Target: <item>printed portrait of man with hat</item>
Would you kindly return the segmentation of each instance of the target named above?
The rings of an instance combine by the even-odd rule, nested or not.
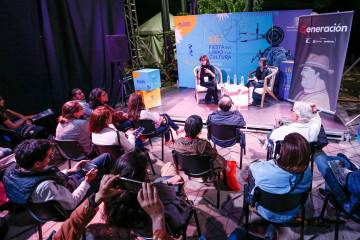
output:
[[[330,110],[330,106],[329,95],[326,86],[326,81],[328,81],[330,75],[334,73],[334,70],[330,69],[330,65],[328,56],[321,55],[310,53],[305,63],[301,64],[302,69],[300,74],[302,78],[301,81],[301,86],[303,89],[295,96],[294,101],[300,101],[309,102],[315,104],[319,108],[326,110]]]

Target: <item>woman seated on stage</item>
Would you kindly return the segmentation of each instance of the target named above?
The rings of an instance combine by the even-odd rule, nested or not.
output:
[[[198,138],[201,132],[203,127],[203,122],[201,117],[197,115],[192,115],[188,117],[185,123],[185,131],[186,135],[176,140],[174,147],[177,152],[185,154],[196,155],[202,155],[202,154],[211,156],[214,162],[214,167],[224,169],[226,168],[226,160],[211,146],[210,142],[204,139]]]
[[[156,112],[152,112],[145,109],[144,101],[142,95],[135,93],[130,95],[128,102],[128,118],[134,123],[140,120],[148,119],[153,121],[155,125],[156,129],[156,133],[159,134],[165,131],[167,131],[165,134],[165,140],[168,144],[170,140],[170,135],[167,130],[170,126],[178,135],[181,131],[180,128],[166,113],[160,114]]]
[[[127,152],[134,148],[135,144],[135,138],[131,133],[128,139],[124,132],[118,131],[112,123],[112,116],[111,112],[108,108],[104,106],[100,106],[93,111],[90,116],[90,124],[89,128],[92,135],[92,142],[96,145],[119,145],[126,152]]]
[[[31,117],[34,115],[24,116],[24,115],[10,109],[6,108],[4,99],[1,95],[0,98],[0,125],[2,125],[7,128],[13,130],[15,130],[17,134],[23,138],[27,139],[32,138],[48,138],[49,134],[45,127],[41,126],[33,125],[31,121]]]
[[[275,194],[297,194],[309,190],[312,179],[311,167],[309,165],[311,155],[311,151],[309,143],[304,137],[297,133],[291,133],[285,137],[280,152],[280,157],[277,159],[273,159],[268,161],[264,160],[258,160],[250,164],[249,189],[253,195],[253,190],[257,187],[264,191]],[[298,207],[286,212],[273,212],[268,210],[260,205],[256,206],[257,213],[267,220],[278,223],[284,223],[289,221],[296,217],[299,209]]]
[[[250,106],[253,102],[253,93],[255,88],[263,88],[265,78],[269,75],[271,74],[271,70],[267,67],[267,62],[266,58],[260,58],[258,63],[259,65],[255,70],[249,73],[249,77],[248,81],[246,85],[249,89],[249,104]],[[255,72],[255,76],[253,78],[252,76]]]
[[[95,88],[90,92],[89,99],[89,105],[91,109],[95,109],[100,106],[104,106],[108,108],[111,111],[112,115],[112,119],[113,123],[117,130],[124,131],[132,127],[131,123],[132,122],[128,121],[128,117],[127,114],[122,111],[118,111],[108,105],[109,100],[108,97],[108,93],[103,89],[99,88]]]
[[[197,81],[200,81],[200,85],[207,88],[207,92],[205,98],[205,103],[207,104],[211,102],[212,98],[215,103],[218,103],[218,96],[217,83],[215,75],[215,67],[210,64],[209,59],[207,55],[202,55],[199,60],[201,65],[196,75]]]
[[[83,119],[84,113],[84,109],[78,101],[68,101],[63,105],[62,110],[61,116],[59,118],[59,122],[56,129],[56,139],[61,140],[76,140],[82,147],[85,153],[88,155],[92,152],[92,146],[89,128],[89,124],[87,120]]]

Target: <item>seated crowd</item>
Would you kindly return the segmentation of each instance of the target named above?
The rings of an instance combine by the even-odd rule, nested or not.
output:
[[[230,155],[222,157],[220,149],[233,146],[236,142],[245,147],[245,136],[241,129],[247,125],[242,114],[234,108],[231,98],[225,95],[218,101],[218,109],[209,115],[206,122],[207,128],[207,137],[203,137],[203,120],[198,114],[187,117],[183,131],[166,113],[158,113],[146,109],[142,95],[134,93],[129,96],[127,112],[119,111],[108,105],[108,96],[105,90],[100,88],[92,89],[88,103],[81,89],[77,88],[71,91],[71,100],[63,104],[56,131],[55,140],[76,140],[89,160],[81,160],[72,167],[61,171],[52,163],[57,151],[50,135],[43,127],[34,125],[29,120],[30,116],[25,116],[5,107],[5,101],[0,96],[0,118],[1,124],[22,134],[24,128],[32,127],[37,135],[27,136],[13,150],[16,162],[6,168],[1,181],[4,187],[6,196],[14,205],[25,206],[29,203],[41,203],[54,201],[71,214],[58,231],[53,233],[52,239],[104,239],[131,239],[140,236],[156,239],[171,239],[187,222],[192,213],[192,205],[187,200],[183,188],[184,182],[175,163],[168,161],[161,169],[160,177],[148,176],[147,169],[150,156],[146,147],[146,140],[141,134],[135,134],[144,119],[152,121],[157,135],[164,133],[166,145],[171,146],[170,133],[173,129],[178,136],[173,145],[173,152],[189,155],[209,155],[215,169],[220,170],[222,178],[226,179],[228,160],[235,160]],[[321,131],[321,119],[315,105],[303,102],[294,102],[291,122],[275,129],[269,134],[266,142],[282,142],[278,154],[268,160],[255,160],[250,164],[245,178],[249,187],[247,193],[251,198],[256,188],[274,194],[294,194],[311,191],[312,173],[310,162],[312,158],[325,180],[325,189],[320,189],[321,195],[331,193],[344,210],[350,212],[360,197],[360,170],[344,155],[328,156],[319,148],[314,150],[309,144],[319,141],[318,137]],[[256,205],[257,213],[270,222],[285,223],[294,219],[298,215],[299,207],[284,212],[273,212],[260,205]],[[212,126],[232,126],[236,131],[236,137],[227,141],[217,139],[212,136]],[[122,155],[115,159],[108,153],[99,154],[95,146],[118,146],[122,151]],[[104,223],[89,224],[96,214],[100,203],[104,204],[103,213]],[[260,66],[256,73],[258,80],[266,70],[266,62],[260,61]],[[339,165],[339,176],[335,175],[329,167],[332,160]],[[11,149],[0,147],[0,156],[11,154]],[[254,81],[251,87],[257,87],[262,81]],[[211,141],[220,146],[219,151],[211,145]],[[131,181],[133,188],[123,183]],[[6,232],[0,232],[3,237]],[[0,231],[6,229],[1,226]],[[184,131],[184,136],[179,135]]]

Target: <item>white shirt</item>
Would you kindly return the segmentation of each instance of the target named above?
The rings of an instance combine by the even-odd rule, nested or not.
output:
[[[269,138],[275,142],[278,141],[284,140],[285,136],[291,133],[295,132],[300,134],[305,138],[306,138],[309,143],[317,141],[318,135],[320,131],[321,125],[321,119],[318,113],[313,115],[315,116],[307,123],[301,123],[297,122],[288,124],[289,125],[282,126],[276,129],[274,129]]]
[[[113,124],[110,124],[109,127],[104,128],[103,130],[98,133],[92,133],[92,142],[96,145],[119,145],[118,137],[116,132],[118,131],[120,139],[120,144],[126,153],[127,152],[134,148],[135,144],[135,140],[133,136],[134,135],[129,135],[129,139],[127,138],[123,132],[117,130]]]

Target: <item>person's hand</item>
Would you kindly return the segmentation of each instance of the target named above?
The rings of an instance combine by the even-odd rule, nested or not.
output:
[[[212,73],[212,71],[206,68],[205,67],[205,72],[208,73]]]
[[[316,113],[318,110],[316,104],[310,104],[311,108],[313,113]]]
[[[137,199],[140,205],[149,216],[153,219],[155,219],[163,216],[164,214],[164,208],[162,203],[158,195],[156,187],[153,186],[149,183],[143,183],[142,185],[142,189],[138,192]]]
[[[83,164],[90,162],[90,160],[82,160],[78,162],[77,162],[73,167],[67,170],[67,171],[69,174],[74,173],[80,170],[82,168],[80,167],[84,165]]]
[[[96,168],[94,168],[92,169],[86,173],[85,177],[85,181],[89,184],[96,178],[98,171]]]
[[[111,175],[112,174],[109,175],[104,175],[101,181],[100,185],[99,190],[95,195],[95,203],[99,204],[99,203],[103,201],[104,199],[113,197],[118,195],[125,191],[119,188],[114,188],[113,183],[115,181],[119,179],[119,176]]]

